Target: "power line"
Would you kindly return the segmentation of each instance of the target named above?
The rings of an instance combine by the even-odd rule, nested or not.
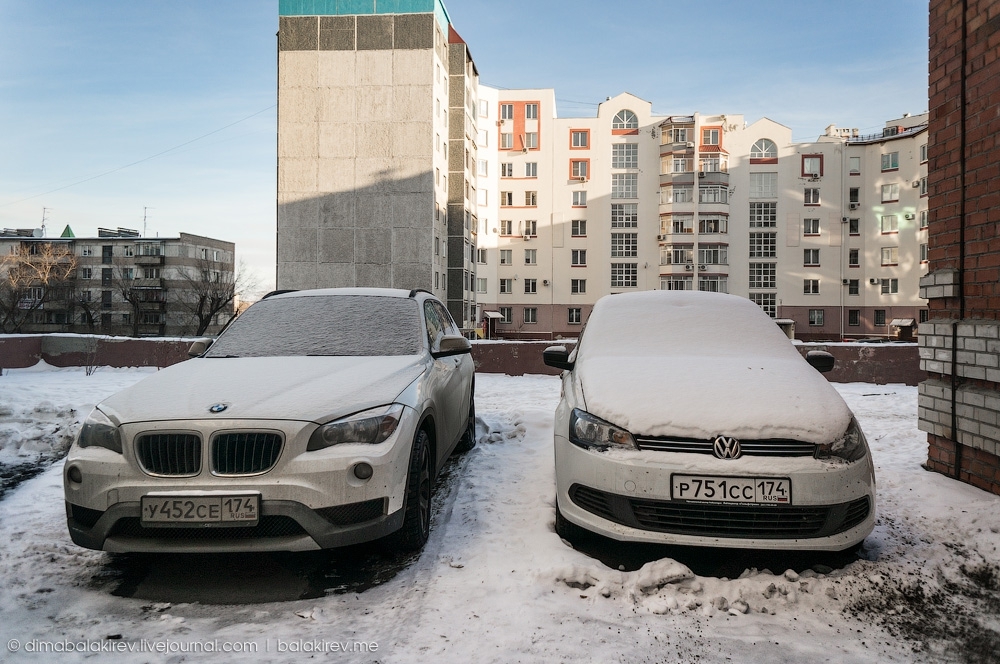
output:
[[[234,126],[272,109],[276,108],[276,104],[260,110],[236,121],[152,155],[110,170],[88,177],[66,185],[0,205],[0,207],[5,207],[70,188],[134,166],[164,155],[196,142]]]

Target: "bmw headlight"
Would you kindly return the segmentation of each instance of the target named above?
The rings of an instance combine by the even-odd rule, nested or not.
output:
[[[863,433],[855,418],[852,417],[850,424],[843,436],[828,444],[819,445],[816,454],[817,458],[828,458],[835,457],[851,462],[863,458],[867,452],[867,444]]]
[[[602,420],[580,409],[574,409],[571,414],[569,425],[569,441],[577,445],[586,448],[607,449],[613,447],[627,449],[638,449],[634,439],[630,432]]]
[[[82,426],[77,443],[81,448],[94,447],[102,447],[121,454],[122,450],[121,434],[117,426],[98,408],[94,408]]]
[[[352,443],[375,444],[383,442],[393,434],[402,416],[403,406],[399,404],[391,404],[356,413],[319,427],[312,435],[306,449],[310,451],[323,449],[334,445]]]

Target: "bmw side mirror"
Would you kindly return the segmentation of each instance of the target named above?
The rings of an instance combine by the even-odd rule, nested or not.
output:
[[[430,353],[435,359],[462,354],[471,353],[471,342],[463,336],[459,335],[446,335],[441,338],[438,346],[438,350]]]
[[[835,359],[833,355],[825,351],[814,350],[807,352],[806,357],[807,362],[817,370],[822,373],[830,372],[835,366]]]
[[[189,357],[197,357],[205,353],[209,349],[213,342],[212,340],[200,340],[193,342],[189,348],[188,353]]]
[[[543,360],[545,365],[565,370],[572,370],[576,362],[569,360],[570,353],[565,346],[553,346],[546,348],[543,352]]]

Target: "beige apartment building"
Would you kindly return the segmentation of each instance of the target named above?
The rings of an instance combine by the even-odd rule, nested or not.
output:
[[[804,339],[827,339],[908,336],[927,311],[917,294],[919,277],[926,271],[926,115],[890,121],[882,132],[869,136],[831,126],[813,143],[792,143],[790,129],[766,118],[747,125],[742,115],[654,115],[650,103],[626,93],[602,102],[594,118],[557,118],[553,90],[496,90],[480,87],[478,269],[476,284],[480,320],[489,319],[491,333],[510,338],[576,337],[595,301],[604,295],[635,290],[679,289],[727,292],[748,297]]]

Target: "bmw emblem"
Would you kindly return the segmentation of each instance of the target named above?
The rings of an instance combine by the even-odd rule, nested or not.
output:
[[[228,408],[228,404],[222,403],[218,403],[209,407],[209,411],[212,413],[220,413],[224,411]]]

